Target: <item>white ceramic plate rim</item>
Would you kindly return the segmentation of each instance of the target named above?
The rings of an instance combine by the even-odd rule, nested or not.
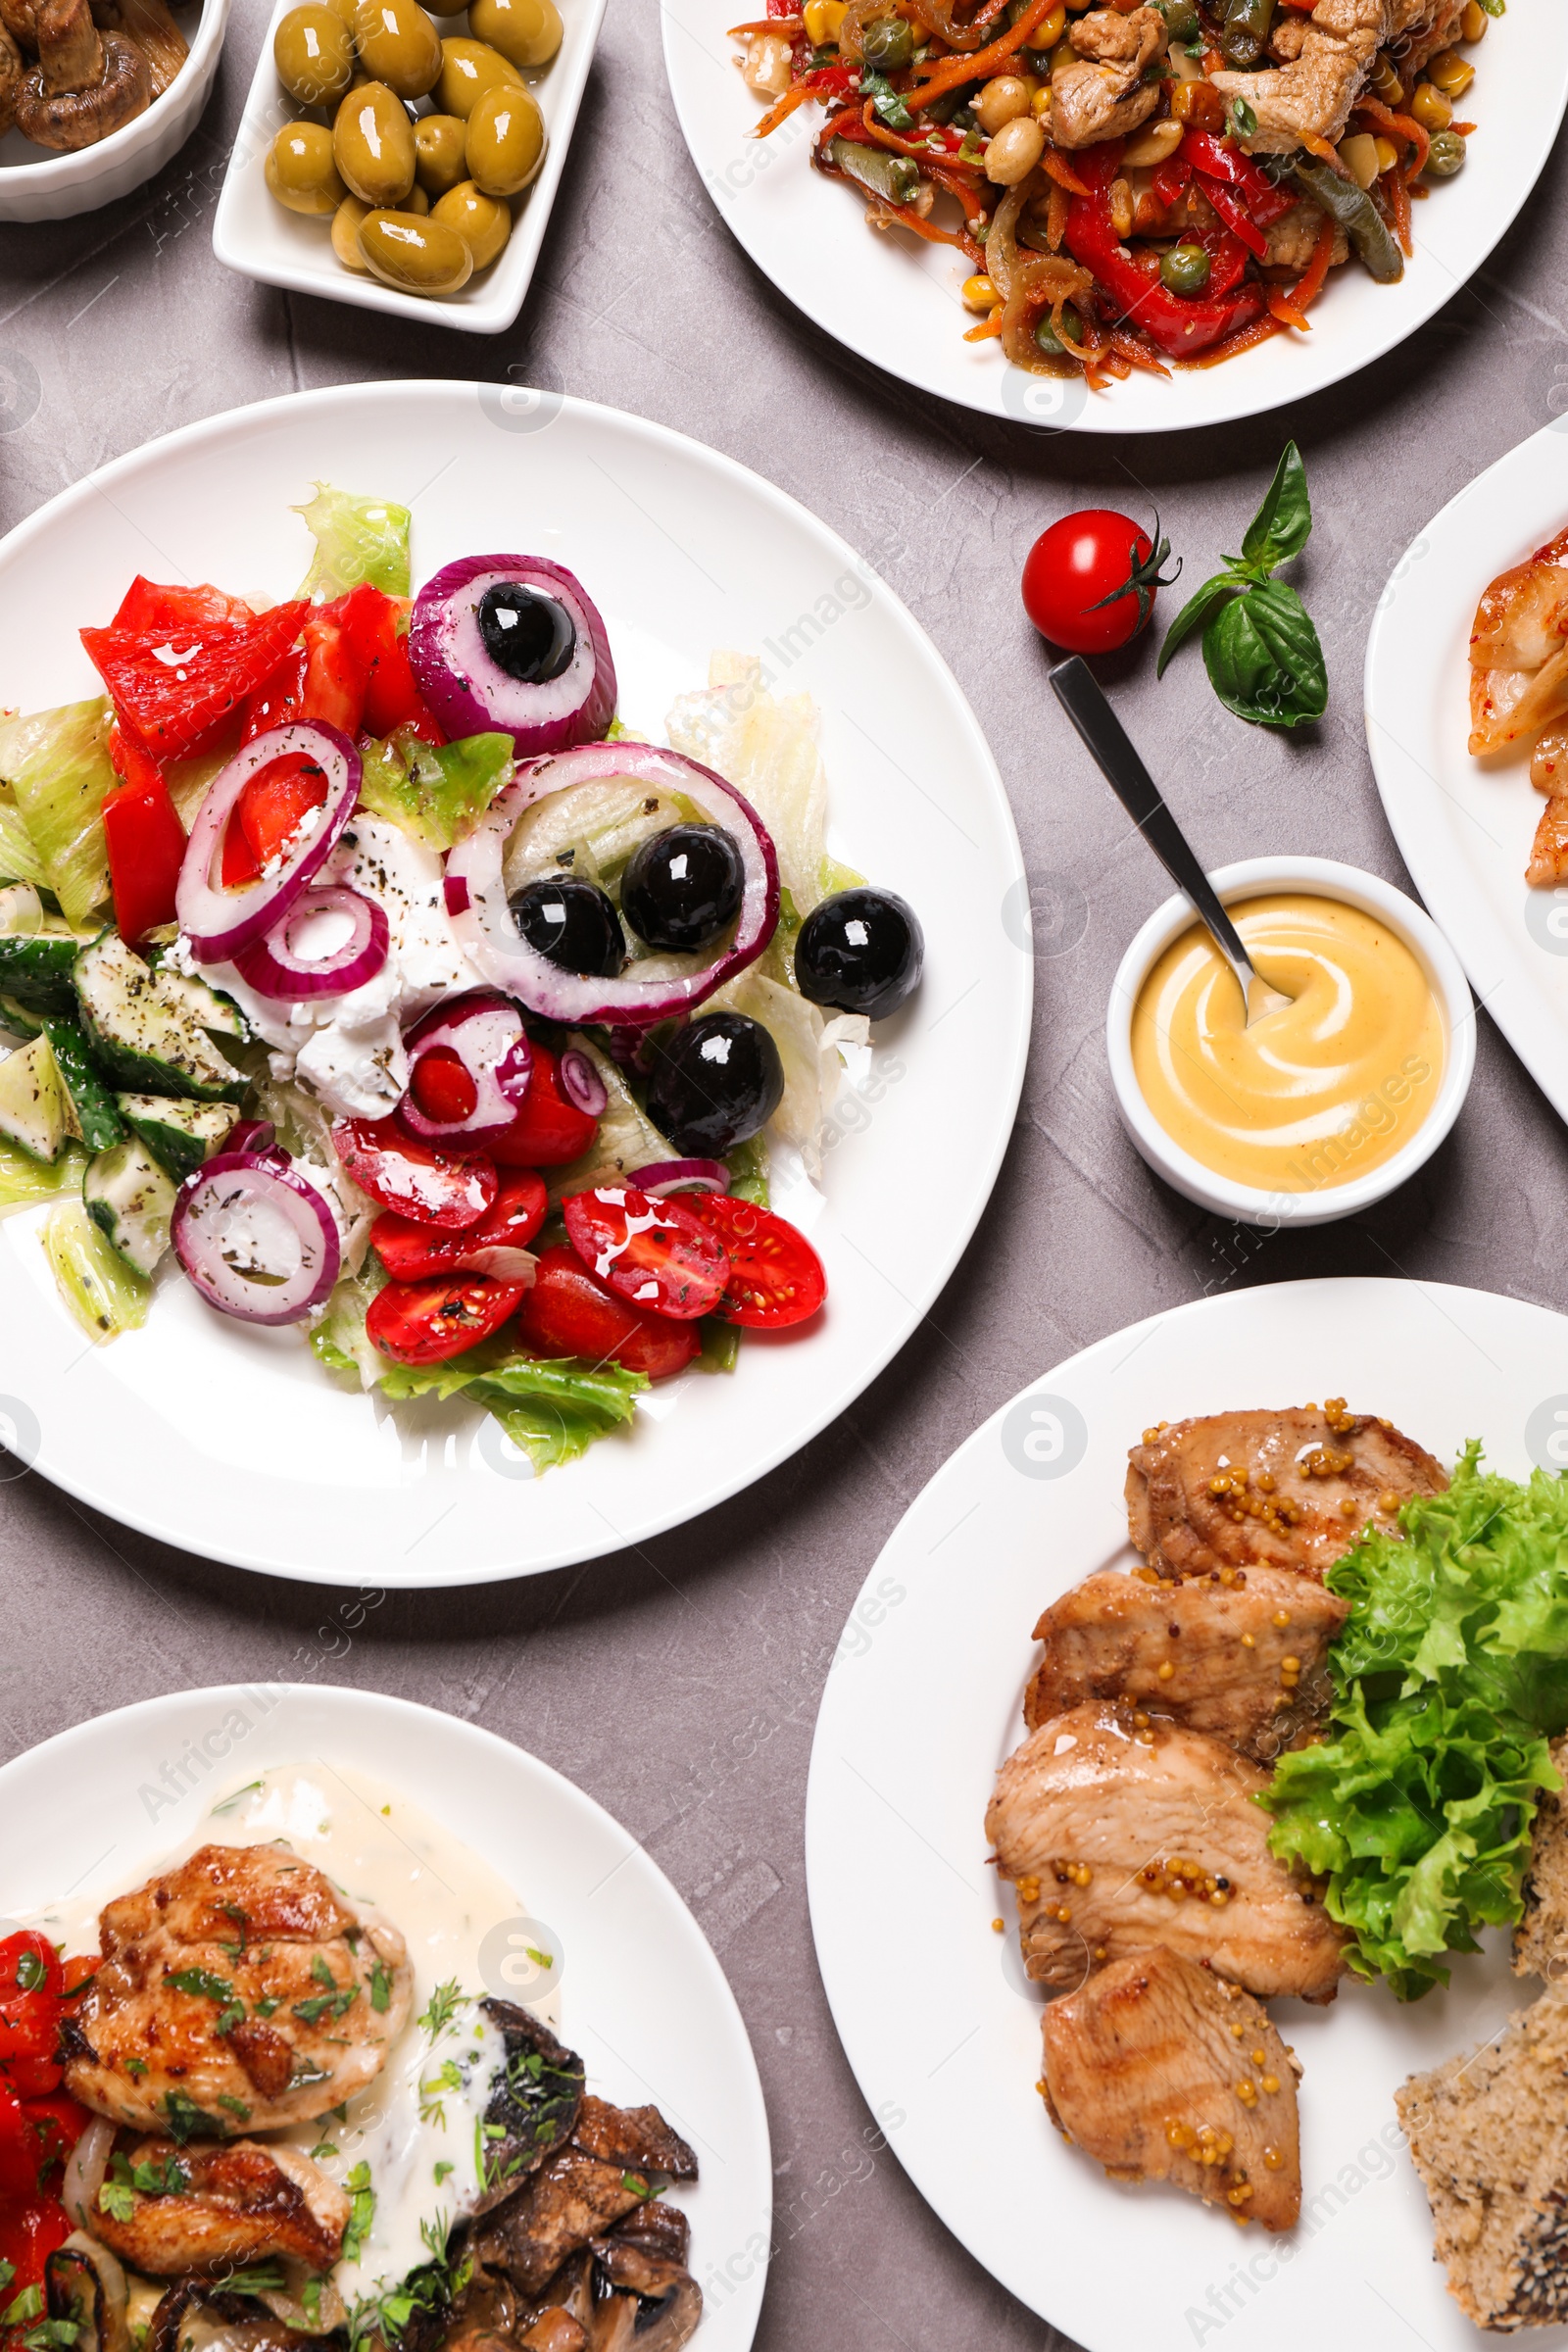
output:
[[[746,201],[760,174],[745,164],[747,135],[760,109],[733,72],[737,106],[722,142],[704,133],[696,53],[700,37],[735,20],[723,14],[722,0],[662,0],[665,65],[675,108],[692,159],[721,216],[755,264],[814,325],[902,381],[966,408],[1050,431],[1120,434],[1186,429],[1242,419],[1295,403],[1365,369],[1419,330],[1483,264],[1516,219],[1547,160],[1568,105],[1568,26],[1557,26],[1555,53],[1544,65],[1538,55],[1544,24],[1531,24],[1537,51],[1511,65],[1513,81],[1541,111],[1523,141],[1510,134],[1495,185],[1483,188],[1473,160],[1464,181],[1445,190],[1466,204],[1464,253],[1455,265],[1422,242],[1422,204],[1415,205],[1415,254],[1400,287],[1370,290],[1383,298],[1352,330],[1335,322],[1335,296],[1344,290],[1331,284],[1307,336],[1283,337],[1209,370],[1177,370],[1169,381],[1139,374],[1106,394],[1088,396],[1072,416],[1063,409],[1058,379],[1028,377],[1002,366],[965,368],[962,332],[972,321],[956,307],[957,274],[944,297],[955,351],[930,360],[911,357],[900,323],[910,315],[889,272],[859,270],[856,241],[870,241],[844,190],[822,180],[801,201],[845,199],[842,225],[816,201],[802,237],[783,254],[754,224]],[[835,321],[819,288],[827,257],[862,292],[854,334]],[[937,303],[940,290],[928,276],[916,296],[912,270],[908,303]],[[1522,9],[1489,38],[1488,63],[1507,25],[1523,29]]]
[[[357,1739],[396,1731],[406,1742],[408,1762],[385,1776],[415,1802],[421,1802],[418,1757],[433,1746],[456,1752],[475,1778],[508,1779],[516,1788],[519,1817],[529,1808],[564,1817],[581,1848],[616,1848],[617,1900],[631,1899],[653,1933],[637,1953],[638,1970],[668,1971],[670,1939],[678,1946],[679,1978],[667,1980],[674,2001],[692,2006],[691,1984],[700,1986],[705,2043],[717,2044],[743,2113],[743,2146],[711,2174],[725,2180],[730,2201],[754,2211],[770,2237],[772,2183],[769,2132],[761,2086],[746,2027],[721,1965],[679,1893],[636,1839],[598,1802],[542,1760],[486,1729],[391,1694],[330,1685],[233,1685],[168,1693],[86,1719],[0,1765],[0,1805],[15,1798],[21,1785],[41,1788],[40,1811],[66,1813],[65,1848],[86,1808],[84,1779],[142,1754],[177,1723],[220,1727],[237,1711],[262,1739],[237,1750],[236,1763],[223,1771],[223,1746],[191,1747],[212,1787],[187,1765],[184,1777],[205,1796],[238,1776],[261,1748],[270,1765],[307,1759],[270,1722],[279,1706],[341,1718],[344,1751],[358,1763]],[[724,2275],[726,2295],[696,2339],[719,2352],[749,2352],[760,2312],[766,2265],[742,2276]],[[562,1917],[550,1915],[550,1888],[516,1888],[564,1938],[569,1973],[574,1936]],[[182,1834],[172,1825],[158,1833],[159,1812],[145,1831],[146,1856],[127,1867],[149,1867]],[[610,2043],[621,2036],[601,2014],[579,2020],[575,2031]],[[635,2100],[638,2055],[635,2044],[624,2051],[623,2103]],[[694,2241],[693,2258],[700,2278],[713,2266],[719,2248]],[[102,1884],[106,1858],[97,1846],[78,1874]],[[476,1849],[514,1885],[514,1871],[476,1838]],[[66,1889],[54,1886],[25,1895],[26,1908]],[[573,2029],[568,1992],[562,2028],[569,2041]],[[135,1881],[113,1882],[117,1893]]]
[[[983,1212],[1011,1135],[1028,1056],[1033,959],[1021,952],[1005,1011],[1012,1027],[1001,1062],[1001,1082],[975,1115],[972,1157],[964,1156],[962,1207],[933,1240],[923,1262],[901,1267],[900,1313],[845,1379],[814,1392],[809,1411],[784,1428],[757,1429],[754,1453],[712,1462],[708,1479],[676,1499],[668,1494],[631,1519],[529,1556],[438,1566],[386,1560],[373,1581],[410,1588],[489,1582],[540,1573],[635,1544],[698,1515],[760,1479],[818,1434],[858,1396],[911,1336],[955,1269]],[[852,569],[865,580],[871,604],[902,638],[970,750],[1007,863],[996,879],[1015,898],[1024,886],[1022,861],[1005,793],[984,735],[951,672],[907,610],[839,537],[782,491],[729,459],[654,422],[565,398],[560,405],[572,418],[644,447],[653,457],[689,463],[709,472],[736,512],[758,499],[794,531],[807,533],[840,573]],[[138,473],[279,419],[466,399],[495,398],[497,387],[437,381],[338,387],[289,396],[201,421],[159,439],[62,493],[0,543],[0,579],[23,562],[33,543]],[[103,1492],[85,1475],[70,1475],[44,1459],[40,1470],[72,1494],[150,1536],[256,1571],[324,1585],[362,1582],[363,1567],[332,1562],[328,1528],[318,1529],[308,1556],[283,1556],[274,1538],[227,1527],[205,1530],[200,1538],[165,1504],[152,1478],[136,1494]],[[574,1477],[593,1464],[592,1450],[585,1461],[547,1473],[552,1481]]]

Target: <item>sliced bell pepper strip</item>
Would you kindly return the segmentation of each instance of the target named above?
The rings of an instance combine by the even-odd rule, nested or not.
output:
[[[1201,130],[1188,130],[1178,154],[1207,180],[1217,181],[1234,190],[1246,206],[1249,217],[1259,227],[1266,228],[1293,209],[1298,198],[1295,192],[1278,186],[1254,162],[1229,140]]]
[[[203,620],[162,629],[108,627],[80,631],[81,642],[103,678],[120,718],[159,760],[213,749],[296,637],[310,606],[302,601],[284,604],[252,620]]]
[[[1115,141],[1102,149],[1089,149],[1079,156],[1077,167],[1092,188],[1092,195],[1073,199],[1064,242],[1075,260],[1088,269],[1123,314],[1161,351],[1175,360],[1193,357],[1231,335],[1264,309],[1261,291],[1249,287],[1222,298],[1177,296],[1158,279],[1146,276],[1119,240],[1109,215],[1109,187],[1120,164],[1121,144]]]
[[[101,809],[117,924],[122,937],[130,945],[144,938],[153,928],[175,919],[175,890],[186,848],[186,836],[160,766],[148,752],[117,726],[112,730],[109,747],[111,761],[122,780],[106,797]]]

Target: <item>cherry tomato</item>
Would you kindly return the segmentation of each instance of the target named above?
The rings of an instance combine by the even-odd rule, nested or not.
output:
[[[747,1200],[728,1196],[695,1193],[682,1197],[689,1210],[712,1230],[729,1257],[731,1273],[716,1312],[723,1320],[750,1329],[783,1329],[805,1321],[821,1309],[827,1291],[826,1274],[816,1250],[799,1230],[776,1214]]]
[[[356,1118],[334,1123],[333,1142],[340,1161],[361,1190],[380,1205],[423,1225],[461,1231],[477,1224],[495,1202],[500,1185],[496,1167],[486,1155],[456,1157],[406,1136],[392,1117],[377,1121]]]
[[[701,1350],[701,1342],[695,1324],[640,1314],[608,1289],[581,1262],[572,1249],[558,1244],[541,1252],[534,1284],[524,1298],[516,1322],[517,1338],[532,1355],[540,1358],[576,1357],[598,1364],[610,1359],[656,1382],[681,1372]]]
[[[1132,519],[1109,510],[1087,510],[1059,519],[1037,538],[1024,564],[1021,595],[1030,619],[1045,637],[1066,651],[1086,654],[1104,653],[1125,646],[1149,623],[1158,587],[1172,584],[1160,576],[1160,566],[1169,553],[1169,543],[1157,535],[1154,542]]]
[[[414,1064],[410,1090],[417,1106],[430,1120],[443,1123],[461,1122],[471,1116],[477,1104],[477,1088],[474,1078],[455,1049],[437,1045],[426,1050]]]
[[[390,1275],[402,1282],[466,1271],[485,1273],[492,1269],[473,1262],[474,1253],[500,1248],[525,1249],[543,1225],[548,1203],[544,1182],[533,1170],[517,1169],[503,1174],[495,1203],[475,1224],[460,1232],[442,1232],[390,1211],[376,1219],[370,1241]]]
[[[443,1361],[493,1335],[514,1310],[524,1295],[524,1286],[469,1275],[413,1283],[390,1282],[373,1298],[367,1314],[367,1330],[375,1348],[403,1364],[420,1365]]]
[[[680,1200],[657,1200],[628,1186],[607,1186],[566,1198],[562,1205],[568,1237],[584,1264],[617,1295],[639,1309],[683,1321],[711,1312],[724,1293],[730,1271],[722,1245]]]
[[[572,1103],[560,1087],[557,1056],[535,1042],[527,1091],[512,1128],[486,1139],[486,1151],[500,1165],[545,1167],[569,1164],[589,1150],[598,1131],[598,1120]]]
[[[270,762],[247,781],[233,808],[225,830],[220,871],[223,887],[234,888],[257,878],[267,863],[289,842],[308,813],[325,803],[328,787],[324,769],[305,755],[294,752]]]

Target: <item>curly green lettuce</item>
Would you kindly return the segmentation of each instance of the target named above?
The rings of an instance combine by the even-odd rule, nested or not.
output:
[[[1413,1499],[1400,1512],[1403,1540],[1372,1530],[1324,1579],[1352,1608],[1331,1653],[1334,1698],[1322,1742],[1282,1758],[1263,1803],[1275,1816],[1272,1850],[1327,1878],[1326,1908],[1352,1935],[1348,1963],[1364,1979],[1385,1978],[1400,1999],[1414,1999],[1447,1979],[1443,1953],[1476,1950],[1479,1929],[1518,1922],[1538,1794],[1560,1788],[1546,1744],[1568,1727],[1568,1479],[1536,1472],[1527,1485],[1481,1471],[1479,1444],[1469,1445],[1445,1494]]]

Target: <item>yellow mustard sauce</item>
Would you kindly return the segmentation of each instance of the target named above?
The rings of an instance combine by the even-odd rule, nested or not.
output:
[[[1241,989],[1203,928],[1196,923],[1165,951],[1143,983],[1132,1017],[1132,1050],[1136,1078],[1154,1120],[1193,1159],[1233,1181],[1266,1192],[1300,1194],[1355,1182],[1402,1149],[1431,1110],[1441,1083],[1447,1050],[1443,1014],[1427,977],[1410,948],[1376,918],[1333,899],[1286,893],[1254,898],[1229,909],[1261,978],[1295,1000],[1247,1028]]]

